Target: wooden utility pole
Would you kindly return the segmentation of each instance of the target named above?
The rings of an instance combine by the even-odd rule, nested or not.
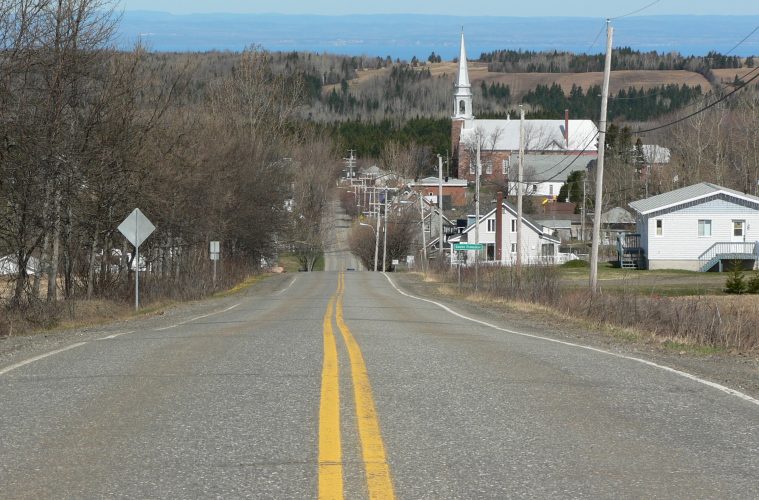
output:
[[[607,125],[607,107],[611,66],[612,48],[613,28],[610,23],[610,19],[607,19],[607,43],[603,82],[601,106],[599,125],[598,156],[596,170],[596,184],[594,206],[593,234],[590,267],[590,285],[591,293],[595,294],[597,291],[598,269],[598,263],[600,239],[600,228],[602,207],[603,175],[605,148],[605,140]]]
[[[525,145],[524,136],[525,135],[524,124],[525,115],[523,106],[520,104],[520,125],[518,171],[517,210],[517,215],[516,228],[517,232],[516,239],[516,265],[518,270],[521,269],[522,259],[522,230],[523,208],[523,162]]]
[[[442,265],[444,243],[443,232],[443,193],[442,156],[438,154],[438,179],[439,183],[438,190],[438,207],[439,211],[438,224],[439,247],[438,256],[438,262]]]
[[[478,136],[477,139],[476,171],[475,176],[476,179],[475,186],[475,244],[479,244],[480,204],[480,184],[481,162],[480,156],[481,154],[480,139]],[[475,250],[475,292],[478,291],[478,278],[480,250]]]

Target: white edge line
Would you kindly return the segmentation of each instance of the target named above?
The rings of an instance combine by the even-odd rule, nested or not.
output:
[[[213,312],[203,315],[195,317],[183,322],[168,326],[154,329],[156,331],[160,331],[167,330],[173,328],[201,319],[211,316],[227,312],[239,306],[241,304],[239,303],[225,309],[218,311]]]
[[[136,332],[134,331],[126,331],[128,332],[124,332],[110,335],[105,337],[99,338],[96,340],[108,340],[116,338],[125,335],[130,334]]]
[[[282,294],[291,288],[294,283],[296,282],[297,278],[298,277],[295,277],[286,288],[275,293],[274,295],[278,296]]]
[[[87,342],[81,342],[79,343],[72,344],[66,347],[33,357],[15,364],[9,366],[0,370],[0,375],[3,375],[7,373],[16,369],[40,360],[81,346],[87,344]]]
[[[597,348],[537,335],[520,332],[503,328],[493,324],[463,315],[440,303],[432,300],[415,296],[402,291],[387,274],[383,274],[397,292],[407,297],[436,305],[454,316],[503,332],[530,338],[537,339],[596,352],[624,359],[633,361],[653,367],[672,373],[718,390],[729,395],[737,397],[745,401],[753,404],[759,406],[759,400],[737,390],[698,377],[689,373],[643,359],[612,352]]]

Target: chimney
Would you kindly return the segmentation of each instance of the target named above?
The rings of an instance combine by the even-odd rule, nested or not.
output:
[[[496,261],[501,262],[502,260],[502,248],[503,244],[502,239],[503,230],[502,226],[503,204],[503,192],[498,190],[496,199],[497,203],[496,209],[495,230],[495,239]]]
[[[567,150],[569,147],[569,128],[568,130],[569,124],[569,110],[565,108],[565,121],[564,136],[566,144]]]

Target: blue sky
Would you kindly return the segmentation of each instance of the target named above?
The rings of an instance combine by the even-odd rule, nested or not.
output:
[[[144,10],[161,11],[180,14],[219,12],[232,13],[322,14],[327,15],[386,13],[412,13],[458,15],[525,16],[554,16],[607,17],[620,16],[650,4],[654,0],[633,0],[611,2],[607,0],[544,0],[529,2],[522,2],[502,0],[380,0],[376,1],[356,0],[279,0],[275,1],[241,0],[207,1],[197,0],[120,0],[120,7],[126,10]],[[661,0],[638,15],[668,15],[672,14],[687,15],[759,15],[759,0]],[[462,12],[460,5],[465,5],[468,12]]]

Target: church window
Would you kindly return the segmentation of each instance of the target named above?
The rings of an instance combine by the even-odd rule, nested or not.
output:
[[[466,110],[465,100],[460,100],[459,103],[459,113],[461,114],[465,114]]]

